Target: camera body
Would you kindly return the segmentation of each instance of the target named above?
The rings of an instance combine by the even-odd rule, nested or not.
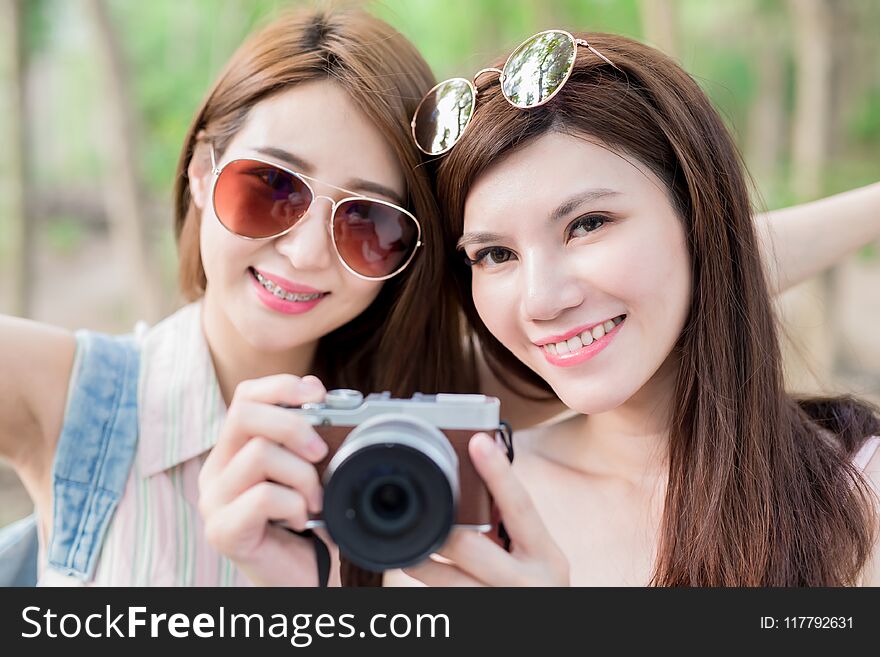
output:
[[[308,403],[291,410],[308,420],[329,447],[328,455],[317,467],[324,486],[323,513],[309,521],[308,528],[324,525],[344,556],[357,565],[376,572],[416,564],[443,545],[452,527],[459,526],[485,532],[492,530],[492,504],[489,492],[468,456],[468,442],[475,432],[494,434],[501,429],[499,399],[482,395],[458,394],[414,395],[410,398],[392,398],[388,392],[363,395],[356,390],[329,390],[323,403]]]

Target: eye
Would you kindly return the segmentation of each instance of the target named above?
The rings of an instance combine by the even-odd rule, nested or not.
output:
[[[289,193],[293,187],[292,177],[285,172],[272,166],[271,168],[262,168],[251,171],[251,174],[257,178],[264,184],[275,192]]]
[[[509,261],[514,255],[512,251],[503,247],[488,247],[478,251],[475,255],[473,259],[465,256],[465,261],[468,266],[488,266],[490,267],[499,265]]]
[[[572,222],[569,227],[568,234],[569,239],[583,237],[595,232],[611,221],[607,216],[596,214],[590,214],[579,217]]]
[[[346,219],[353,224],[358,224],[367,223],[368,221],[369,210],[365,204],[356,202],[350,204],[344,211]]]

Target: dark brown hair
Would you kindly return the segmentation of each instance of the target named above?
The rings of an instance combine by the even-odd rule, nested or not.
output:
[[[448,249],[462,236],[464,203],[475,181],[500,158],[553,131],[599,141],[644,163],[664,182],[685,227],[692,264],[693,289],[689,318],[675,348],[680,360],[670,430],[669,479],[652,584],[677,586],[840,585],[854,583],[869,558],[877,526],[870,488],[849,460],[867,436],[880,430],[875,411],[852,398],[792,400],[784,391],[777,331],[753,226],[747,186],[740,156],[720,118],[698,86],[677,64],[656,50],[618,35],[589,35],[589,42],[620,68],[614,69],[584,48],[579,48],[574,72],[560,93],[545,106],[525,111],[512,108],[503,97],[496,77],[481,77],[476,114],[460,142],[447,154],[438,172],[439,199],[446,218]],[[469,268],[454,266],[461,301],[494,369],[513,372],[526,382],[550,388],[500,344],[480,321],[471,297]]]
[[[423,246],[410,266],[401,274],[385,282],[378,297],[364,313],[318,341],[314,371],[328,387],[347,387],[365,391],[388,390],[397,396],[408,396],[415,392],[471,392],[477,387],[474,360],[464,355],[460,315],[444,259],[441,228],[430,177],[410,136],[409,121],[421,97],[435,83],[430,69],[413,45],[385,22],[357,9],[300,11],[282,15],[246,41],[232,57],[194,118],[184,143],[178,167],[175,191],[175,230],[180,252],[180,284],[185,297],[191,300],[203,295],[207,283],[199,252],[199,213],[192,202],[187,171],[198,140],[211,140],[219,156],[258,102],[297,84],[315,80],[332,80],[344,88],[390,144],[405,175],[407,206],[420,219]]]

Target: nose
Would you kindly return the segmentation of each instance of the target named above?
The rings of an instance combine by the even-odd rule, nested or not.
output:
[[[524,319],[528,321],[546,321],[555,319],[568,309],[577,307],[584,302],[584,292],[577,278],[573,275],[564,259],[546,254],[523,254],[523,292],[521,308]]]
[[[289,259],[294,268],[302,270],[318,270],[327,268],[332,264],[334,256],[330,228],[330,215],[333,205],[333,199],[326,196],[316,196],[306,212],[288,233],[278,238],[275,245],[278,252]]]

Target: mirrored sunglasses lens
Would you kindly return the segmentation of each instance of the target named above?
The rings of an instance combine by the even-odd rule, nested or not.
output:
[[[312,200],[312,193],[302,180],[290,173],[272,165],[254,160],[237,160],[225,165],[214,187],[214,210],[220,222],[233,233],[250,238],[264,238],[280,234],[289,228],[305,214]]]
[[[441,84],[424,98],[416,112],[414,134],[418,146],[427,153],[435,155],[448,151],[458,140],[469,122],[474,110],[474,95],[470,85],[465,79],[451,79]]]
[[[549,32],[544,34],[537,35],[524,43],[511,55],[503,71],[502,93],[515,107],[528,108],[539,105],[544,102],[556,91],[566,78],[574,63],[576,45],[571,36],[563,32]]]
[[[341,203],[334,216],[333,237],[340,256],[349,267],[360,275],[370,278],[382,278],[397,271],[409,260],[418,243],[418,229],[414,220],[408,215],[393,207],[367,200],[356,199]]]

